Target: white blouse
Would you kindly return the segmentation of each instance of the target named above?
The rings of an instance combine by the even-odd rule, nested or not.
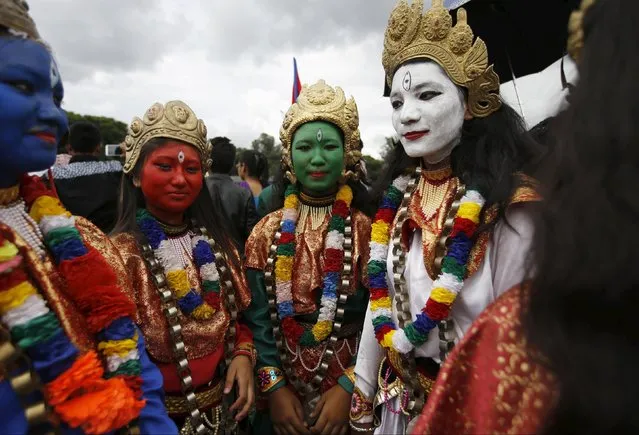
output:
[[[485,255],[477,271],[465,281],[464,286],[456,300],[451,312],[456,334],[456,342],[463,336],[476,317],[500,295],[523,280],[527,271],[527,259],[533,235],[532,219],[525,203],[510,208],[506,214],[507,223],[503,221],[497,224],[487,246]],[[377,392],[377,376],[380,363],[384,353],[375,336],[369,308],[367,312],[358,352],[358,356],[355,370],[356,380],[355,386],[371,400]],[[433,281],[427,273],[422,256],[422,232],[418,229],[413,234],[406,260],[406,268],[404,274],[410,294],[412,320],[421,311],[429,297]],[[420,357],[430,357],[439,362],[439,336],[438,327],[430,332],[428,341],[416,349],[416,355]],[[397,322],[393,280],[388,280],[390,293],[393,300],[393,320]],[[392,276],[392,253],[390,249],[387,261],[387,276]]]

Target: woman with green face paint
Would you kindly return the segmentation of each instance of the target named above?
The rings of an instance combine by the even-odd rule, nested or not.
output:
[[[346,99],[342,90],[320,82],[303,89],[297,101],[288,111],[280,131],[283,150],[282,164],[285,174],[283,207],[265,217],[254,229],[246,244],[246,268],[253,299],[246,316],[251,324],[258,355],[258,383],[263,396],[254,424],[255,433],[297,434],[302,433],[347,433],[348,416],[353,384],[353,371],[368,295],[364,275],[368,255],[367,240],[370,236],[370,219],[356,206],[369,202],[366,191],[359,182],[361,150],[357,108],[353,99]]]

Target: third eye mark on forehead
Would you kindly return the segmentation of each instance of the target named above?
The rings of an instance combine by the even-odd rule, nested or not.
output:
[[[402,85],[405,91],[410,91],[412,82],[412,79],[410,71],[407,71],[403,79]]]

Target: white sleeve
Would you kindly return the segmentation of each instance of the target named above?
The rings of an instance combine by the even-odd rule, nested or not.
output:
[[[369,301],[364,322],[362,334],[359,345],[355,371],[356,380],[355,385],[368,399],[372,401],[377,391],[377,376],[381,360],[383,356],[383,351],[375,336],[371,316],[370,303]]]
[[[530,207],[535,204],[520,204],[514,206],[506,212],[506,220],[498,223],[494,232],[492,256],[491,260],[494,296],[495,300],[503,293],[526,279],[528,273],[530,253],[534,230]]]

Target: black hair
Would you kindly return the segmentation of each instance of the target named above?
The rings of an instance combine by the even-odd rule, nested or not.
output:
[[[210,169],[212,173],[226,174],[230,174],[235,164],[236,148],[227,137],[216,137],[210,140],[212,147],[211,157],[212,161],[211,167]]]
[[[531,173],[544,154],[544,148],[530,137],[520,116],[504,102],[499,109],[487,117],[467,120],[463,122],[461,141],[453,150],[450,157],[453,174],[461,179],[467,186],[479,190],[487,201],[482,211],[482,222],[486,212],[493,206],[497,207],[497,219],[493,219],[491,223],[480,228],[480,232],[489,231],[500,218],[505,218],[505,212],[510,200],[517,189],[527,183],[520,173]],[[409,157],[400,143],[396,143],[387,157],[387,163],[379,180],[374,187],[374,199],[379,202],[384,192],[395,178],[407,170],[420,164],[420,159]]]
[[[260,152],[252,150],[243,150],[240,154],[238,162],[246,165],[248,173],[248,176],[258,179],[264,188],[268,185],[269,173],[268,162],[266,156]]]
[[[79,121],[72,124],[70,128],[68,142],[71,150],[77,153],[94,153],[102,143],[102,137],[99,128],[93,123],[85,121]]]
[[[580,79],[571,96],[571,106],[558,117],[550,154],[537,174],[545,200],[536,219],[532,263],[535,267],[523,324],[529,345],[540,352],[558,383],[559,397],[543,428],[544,433],[570,434],[639,433],[639,414],[636,410],[636,398],[639,393],[639,332],[636,321],[639,304],[639,270],[635,255],[639,240],[639,122],[639,51],[637,47],[639,3],[634,0],[606,0],[596,2],[586,15],[584,23],[585,42],[579,66]]]
[[[145,208],[145,200],[142,190],[133,184],[134,178],[139,179],[144,162],[150,153],[171,141],[175,143],[175,139],[154,138],[144,145],[135,166],[131,172],[122,176],[116,224],[111,234],[128,233],[133,235],[138,242],[142,243],[146,241],[138,226],[136,220],[136,213],[138,208]],[[194,219],[197,224],[205,227],[211,236],[218,244],[229,260],[236,264],[238,260],[235,255],[230,255],[233,250],[232,245],[227,236],[226,223],[222,216],[218,211],[222,210],[220,196],[218,190],[214,187],[212,191],[207,190],[207,183],[203,183],[202,189],[193,204],[186,210],[186,219]]]

